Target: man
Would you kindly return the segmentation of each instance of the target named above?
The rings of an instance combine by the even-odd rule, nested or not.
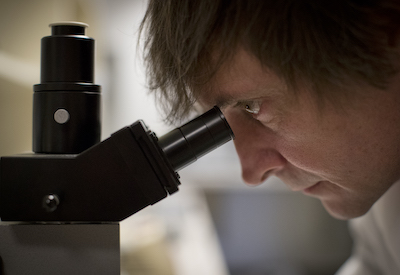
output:
[[[396,182],[400,179],[400,96],[399,51],[400,3],[395,0],[369,1],[273,0],[267,1],[247,0],[218,1],[214,0],[168,1],[150,1],[142,27],[147,31],[146,50],[150,86],[167,104],[170,120],[182,117],[197,105],[207,108],[219,105],[236,135],[235,146],[241,162],[243,179],[250,185],[259,185],[271,174],[281,178],[291,189],[319,199],[330,214],[339,219],[358,219],[352,220],[356,246],[354,255],[342,269],[340,274],[400,274],[400,216],[399,212],[400,188]]]

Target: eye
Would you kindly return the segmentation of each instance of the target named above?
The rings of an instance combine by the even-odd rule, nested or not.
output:
[[[261,107],[261,101],[253,101],[249,102],[245,102],[243,103],[244,109],[247,112],[253,115],[258,115],[260,111]]]
[[[280,116],[274,108],[270,100],[263,98],[258,98],[250,100],[242,101],[237,102],[236,106],[241,113],[250,119],[255,120],[259,122],[263,125],[269,128],[276,128],[276,124],[280,122]]]

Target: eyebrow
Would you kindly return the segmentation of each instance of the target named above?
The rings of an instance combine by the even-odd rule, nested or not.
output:
[[[234,98],[233,96],[224,94],[226,95],[221,95],[217,97],[214,101],[215,103],[221,110],[233,104],[239,100]]]
[[[235,97],[227,92],[221,91],[219,91],[219,92],[215,98],[210,102],[214,102],[221,110],[229,106],[236,104],[240,102],[244,102],[258,99],[262,98],[275,97],[279,94],[283,92],[281,89],[278,89],[274,87],[274,88],[265,89],[265,88],[261,89],[257,89],[251,90],[246,92],[246,96],[240,97]],[[261,98],[260,94],[262,94]]]

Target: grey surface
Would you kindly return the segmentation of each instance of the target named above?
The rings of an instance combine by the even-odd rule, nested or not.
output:
[[[229,269],[231,275],[332,275],[344,263],[351,253],[352,241],[347,228],[347,222],[334,219],[325,210],[318,199],[312,198],[293,192],[273,192],[261,189],[254,189],[250,191],[242,190],[211,190],[207,192],[207,198]]]
[[[40,275],[53,274],[61,275],[68,274],[77,274],[81,275],[92,274],[100,275],[103,274],[111,275],[120,273],[119,223],[105,224],[32,224],[6,223],[0,222],[0,254],[2,265],[2,270],[0,270],[0,274],[5,275],[9,275],[42,274]]]

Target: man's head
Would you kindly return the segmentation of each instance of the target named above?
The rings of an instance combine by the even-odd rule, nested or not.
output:
[[[278,176],[293,189],[319,198],[330,213],[339,218],[350,218],[364,214],[400,175],[400,130],[397,126],[400,121],[400,82],[398,78],[398,33],[400,6],[396,1],[369,1],[251,1],[211,1],[201,0],[196,1],[151,1],[145,20],[148,32],[147,57],[151,88],[158,91],[172,107],[171,117],[179,117],[188,112],[196,101],[205,106],[217,104],[221,106],[236,135],[235,144],[241,161],[244,180],[250,184],[259,184],[270,175]]]

